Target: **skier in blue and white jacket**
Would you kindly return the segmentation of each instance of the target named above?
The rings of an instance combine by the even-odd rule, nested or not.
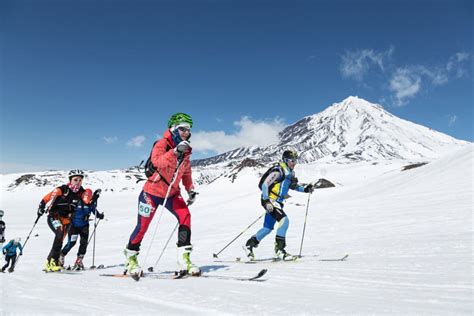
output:
[[[99,219],[104,219],[104,213],[100,213],[97,209],[97,200],[99,197],[101,190],[97,189],[92,196],[91,202],[87,204],[82,201],[80,201],[76,208],[72,218],[72,223],[68,233],[68,241],[61,251],[59,260],[61,265],[64,265],[64,258],[75,245],[79,236],[80,236],[80,244],[73,270],[83,270],[84,266],[82,261],[87,250],[89,234],[89,218],[92,213]]]

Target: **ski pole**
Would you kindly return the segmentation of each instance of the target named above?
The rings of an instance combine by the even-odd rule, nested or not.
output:
[[[32,228],[31,229],[23,245],[22,246],[22,253],[33,231],[41,216],[42,215],[38,215],[34,223]],[[20,255],[15,262],[15,263],[16,264],[12,265],[13,270],[14,269],[18,263],[19,259],[20,261]]]
[[[149,267],[148,270],[149,272],[153,272],[156,267],[158,264],[161,258],[164,253],[164,252],[167,247],[179,224],[179,222],[177,222],[167,241],[164,246],[160,254],[153,267]]]
[[[218,258],[218,255],[223,251],[230,245],[238,238],[244,233],[252,226],[261,218],[266,214],[264,213],[263,213],[254,221],[240,233],[231,241],[223,248],[217,253],[214,253],[213,256],[214,258]]]
[[[98,223],[97,218],[98,217],[94,216],[94,223],[93,242],[93,259],[92,266],[89,268],[94,269],[95,269],[95,252],[96,238],[96,234],[95,234]]]
[[[100,218],[97,222],[98,223],[94,223],[94,229],[90,237],[89,238],[87,245],[88,244],[89,244],[92,239],[95,235],[96,229],[99,224],[101,220]]]
[[[301,258],[304,237],[305,235],[305,231],[307,219],[308,212],[310,199],[312,193],[311,192],[308,196],[308,199],[307,204],[305,217],[304,222],[304,224],[302,236],[300,247],[299,253],[298,257]]]

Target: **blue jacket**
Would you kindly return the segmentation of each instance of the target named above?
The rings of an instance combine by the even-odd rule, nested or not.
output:
[[[91,213],[94,213],[95,216],[97,216],[98,212],[96,209],[96,205],[97,204],[93,203],[89,205],[85,204],[81,201],[76,208],[72,218],[72,226],[80,228],[89,225],[89,218]]]
[[[2,250],[3,253],[9,256],[15,256],[17,252],[17,248],[20,248],[20,254],[22,254],[23,247],[22,247],[21,243],[18,242],[18,243],[13,240],[9,240],[11,241],[3,247]]]

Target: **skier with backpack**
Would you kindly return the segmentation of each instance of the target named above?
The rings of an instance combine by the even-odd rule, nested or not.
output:
[[[178,220],[178,239],[177,243],[178,263],[177,273],[182,274],[200,275],[200,268],[193,264],[190,257],[192,251],[191,238],[191,216],[188,206],[194,202],[197,194],[194,190],[191,172],[190,158],[192,150],[189,140],[191,136],[191,130],[193,122],[190,116],[184,113],[176,113],[168,120],[168,128],[164,133],[162,138],[155,142],[148,160],[145,166],[146,181],[138,199],[138,211],[137,224],[130,237],[124,252],[126,259],[126,271],[137,280],[140,276],[141,270],[137,259],[140,249],[141,243],[158,207],[163,204]],[[181,194],[179,185],[181,181],[188,194],[188,201],[184,200]]]
[[[282,161],[275,164],[266,171],[260,180],[259,187],[262,191],[261,196],[261,204],[264,208],[266,212],[264,219],[263,227],[246,242],[247,255],[250,260],[255,260],[254,248],[257,248],[262,239],[265,238],[273,229],[276,222],[278,225],[275,241],[275,258],[283,260],[289,260],[294,257],[285,250],[286,244],[286,233],[289,225],[289,221],[287,216],[283,209],[285,200],[287,199],[289,190],[295,190],[299,192],[312,193],[314,189],[313,184],[302,185],[298,184],[298,180],[295,176],[294,169],[297,163],[298,155],[295,150],[287,150],[283,152]]]
[[[61,251],[59,262],[61,266],[64,266],[65,257],[68,253],[75,245],[80,236],[80,243],[76,260],[72,269],[75,270],[84,270],[83,259],[87,250],[89,234],[89,218],[92,212],[97,219],[104,219],[104,212],[100,213],[97,209],[97,201],[102,190],[98,189],[93,194],[90,203],[86,204],[84,200],[80,200],[72,216],[71,225],[69,229],[67,242]]]
[[[4,272],[11,262],[11,266],[8,270],[10,273],[14,271],[15,264],[17,257],[17,248],[21,249],[19,254],[21,257],[23,249],[23,248],[21,244],[21,238],[16,238],[11,240],[2,248],[2,252],[5,256],[5,258],[6,264],[2,267],[0,271]]]
[[[89,204],[92,197],[92,190],[82,188],[82,182],[85,175],[84,171],[77,169],[70,171],[68,175],[69,179],[69,183],[56,188],[45,196],[40,202],[37,212],[38,218],[47,212],[48,213],[47,220],[48,225],[55,235],[51,249],[44,267],[44,272],[56,272],[64,269],[59,260],[63,241],[66,236],[70,226],[72,216],[80,201]]]

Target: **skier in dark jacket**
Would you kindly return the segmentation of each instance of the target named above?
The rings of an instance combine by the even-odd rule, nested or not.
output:
[[[59,258],[60,264],[64,266],[64,258],[75,245],[77,241],[78,237],[80,237],[80,244],[77,255],[77,258],[73,267],[73,270],[84,270],[83,259],[87,250],[89,234],[89,218],[92,212],[98,219],[104,219],[104,213],[100,213],[97,209],[97,200],[102,190],[98,189],[93,193],[91,203],[87,204],[81,200],[76,208],[72,218],[72,222],[68,234],[68,241],[61,251],[60,260]]]
[[[56,188],[45,196],[41,201],[36,215],[41,216],[48,211],[47,221],[48,225],[55,235],[52,247],[47,259],[45,266],[44,271],[49,272],[55,272],[60,271],[63,267],[59,264],[59,259],[63,241],[69,229],[72,215],[77,206],[81,200],[88,205],[92,197],[92,191],[89,189],[85,190],[82,186],[82,181],[85,175],[83,171],[78,169],[69,171],[69,183]]]
[[[4,272],[6,268],[10,265],[10,261],[11,262],[11,266],[8,270],[10,273],[14,271],[15,264],[17,256],[17,248],[21,249],[20,250],[20,255],[21,257],[23,248],[21,244],[21,238],[17,238],[13,239],[2,248],[2,252],[5,256],[6,264],[2,267],[0,271]]]

